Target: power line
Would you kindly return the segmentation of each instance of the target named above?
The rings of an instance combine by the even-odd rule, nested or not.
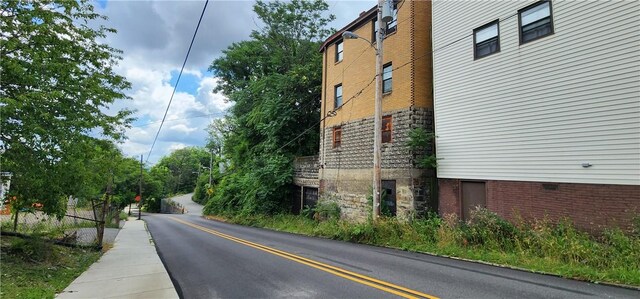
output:
[[[220,116],[224,115],[224,112],[218,112],[216,113],[207,114],[192,116],[183,118],[166,120],[165,122],[170,122],[175,121],[186,120],[195,118],[199,118],[213,116]],[[149,126],[154,124],[161,123],[161,121],[154,121],[156,122],[151,122],[144,124],[133,126],[132,127],[136,128]]]
[[[311,129],[317,126],[324,120],[329,117],[331,117],[335,116],[335,112],[342,107],[362,94],[366,88],[367,88],[375,81],[376,77],[375,75],[372,80],[366,85],[356,93],[344,102],[341,106],[336,108],[331,111],[328,112],[324,117],[301,133],[277,149],[276,151],[279,151],[285,147],[301,137],[305,134]]]
[[[156,134],[153,142],[149,152],[147,156],[146,162],[148,162],[160,132],[164,123],[171,104],[179,83],[191,50],[196,36],[208,4],[209,0],[206,0],[192,38],[187,52],[179,74],[177,79],[172,93],[166,109],[158,130]]]
[[[304,131],[282,146],[278,150],[278,151],[301,137],[314,127],[318,125],[324,120],[329,117],[335,116],[335,113],[342,107],[349,102],[354,99],[361,94],[368,87],[375,81],[377,75],[374,75],[372,79],[368,84],[355,94],[351,97],[339,107],[335,108],[327,113],[327,115],[325,116],[312,126],[308,128]],[[453,41],[436,49],[428,51],[424,54],[413,59],[399,66],[392,69],[392,71],[405,67],[411,63],[423,58],[438,51],[448,47],[465,39],[473,35],[473,33],[471,33]],[[500,23],[509,19],[513,17],[518,14],[514,14],[498,21]]]

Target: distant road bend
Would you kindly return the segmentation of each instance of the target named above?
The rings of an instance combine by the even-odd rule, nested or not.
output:
[[[223,223],[204,219],[195,212],[183,215],[144,215],[161,257],[170,274],[179,293],[184,298],[277,298],[292,297],[315,298],[640,298],[639,291],[570,280],[549,276],[397,250],[309,237]]]

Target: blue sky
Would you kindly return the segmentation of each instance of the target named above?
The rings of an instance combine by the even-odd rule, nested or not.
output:
[[[117,102],[113,109],[126,108],[135,109],[137,120],[127,132],[128,140],[119,146],[126,156],[147,156],[174,87],[200,13],[205,1],[117,1],[95,0],[96,10],[110,19],[104,25],[118,30],[117,34],[108,36],[105,42],[123,51],[123,59],[115,70],[133,84],[132,88],[126,92],[133,100]],[[232,43],[248,39],[258,20],[252,11],[253,1],[210,1],[168,114],[149,161],[151,165],[171,151],[188,146],[203,146],[206,141],[206,127],[215,117],[221,117],[230,106],[223,95],[211,92],[217,85],[217,79],[207,70],[212,61],[220,55]],[[329,1],[330,11],[338,17],[330,26],[340,28],[358,17],[359,13],[375,6],[375,0],[361,1]]]

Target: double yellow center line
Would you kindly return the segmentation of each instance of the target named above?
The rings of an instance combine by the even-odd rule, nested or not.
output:
[[[396,295],[405,298],[422,298],[437,299],[438,297],[433,296],[377,279],[350,271],[293,254],[263,245],[238,238],[198,225],[173,217],[170,219],[194,228],[231,241],[238,243],[266,252],[270,253],[295,262],[306,265],[325,272],[365,285]]]

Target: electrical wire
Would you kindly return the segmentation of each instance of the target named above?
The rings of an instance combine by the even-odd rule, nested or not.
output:
[[[372,80],[366,85],[356,93],[344,102],[341,106],[336,108],[333,110],[328,112],[324,117],[301,133],[277,149],[276,151],[279,151],[285,147],[301,137],[308,132],[308,131],[317,126],[324,120],[329,117],[331,117],[335,116],[336,111],[340,109],[342,107],[362,94],[366,88],[367,88],[375,81],[376,77],[374,76]]]
[[[205,12],[208,4],[209,0],[206,0],[192,38],[187,52],[179,74],[176,81],[173,91],[170,98],[159,128],[156,134],[153,142],[148,154],[145,162],[148,162],[155,145],[160,132],[163,126],[174,96],[175,94],[183,72],[189,56],[191,50],[198,31]]]
[[[311,129],[317,126],[324,120],[329,117],[335,116],[338,110],[346,104],[357,97],[362,94],[362,92],[374,82],[377,76],[375,74],[371,81],[364,87],[346,101],[340,106],[329,112],[319,121],[312,126],[311,126],[288,142],[279,148],[278,147],[278,151],[301,137],[305,134]],[[440,47],[440,48],[428,51],[424,54],[417,57],[397,67],[391,69],[391,71],[397,70],[402,68],[414,62],[438,51],[448,47],[461,41],[473,35],[473,33],[471,33]],[[498,21],[500,23],[509,19],[513,17],[518,14],[514,14]]]
[[[188,117],[183,118],[166,120],[165,122],[171,122],[175,121],[186,120],[195,118],[199,118],[213,116],[220,116],[224,115],[224,112],[220,112],[216,113],[199,115]],[[150,126],[159,123],[161,123],[161,121],[154,121],[156,122],[151,122],[144,124],[133,126],[130,127],[135,128]]]

